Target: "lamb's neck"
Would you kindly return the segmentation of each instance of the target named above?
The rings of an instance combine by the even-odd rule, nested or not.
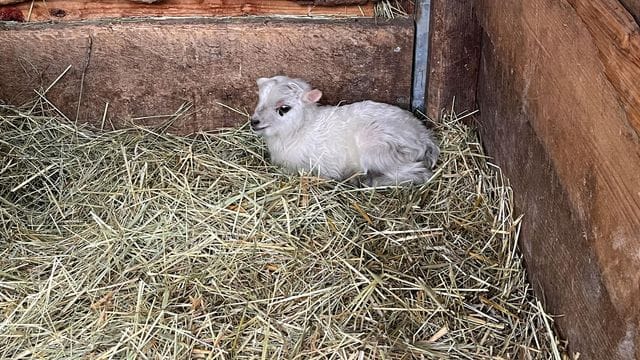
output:
[[[316,127],[317,123],[320,118],[320,114],[321,110],[320,107],[317,107],[309,107],[305,109],[302,114],[302,119],[299,121],[287,131],[280,135],[281,140],[292,139],[301,139],[306,136],[313,133],[313,129]]]

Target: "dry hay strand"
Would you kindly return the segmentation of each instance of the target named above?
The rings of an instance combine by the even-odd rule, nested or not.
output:
[[[374,6],[374,17],[379,18],[385,19],[389,20],[397,18],[408,18],[409,15],[402,5],[399,0],[381,0],[376,2]]]
[[[245,127],[181,137],[142,127],[101,132],[67,121],[44,97],[27,107],[0,106],[0,357],[63,359],[150,358],[183,359],[436,359],[559,359],[561,350],[553,332],[553,322],[533,295],[516,245],[521,218],[514,218],[511,191],[497,168],[487,162],[473,130],[451,114],[435,126],[444,150],[436,173],[428,184],[411,188],[362,189],[305,175],[284,175],[264,161],[264,144]]]

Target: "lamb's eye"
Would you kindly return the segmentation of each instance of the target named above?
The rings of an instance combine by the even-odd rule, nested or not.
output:
[[[290,112],[291,107],[287,105],[283,105],[278,108],[277,107],[277,111],[280,116],[284,116],[289,110]]]

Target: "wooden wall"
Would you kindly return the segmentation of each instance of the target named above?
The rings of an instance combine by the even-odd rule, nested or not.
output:
[[[524,1],[476,0],[475,10],[482,28],[482,46],[478,86],[479,124],[485,147],[511,180],[518,209],[525,214],[521,242],[531,281],[551,313],[558,315],[557,322],[572,351],[581,353],[580,359],[640,359],[640,137],[640,29],[633,16],[638,14],[638,1],[598,0],[530,0]]]
[[[168,120],[157,115],[173,114],[185,101],[194,105],[187,115],[174,124],[173,130],[185,133],[235,125],[248,119],[222,107],[218,103],[252,113],[257,100],[255,79],[280,74],[304,78],[323,90],[325,102],[354,101],[369,98],[409,107],[413,45],[413,24],[411,20],[377,21],[373,19],[323,19],[281,20],[264,18],[206,19],[197,19],[113,22],[74,22],[54,24],[0,24],[0,101],[17,105],[36,96],[32,89],[46,88],[71,64],[70,70],[47,95],[72,120],[86,121],[100,124],[108,102],[106,125],[118,124],[128,119],[139,118],[136,123],[155,124]]]
[[[531,281],[556,320],[572,351],[581,353],[580,359],[637,359],[640,355],[640,85],[640,0],[433,0],[428,112],[433,119],[456,98],[457,111],[480,109],[478,122],[486,149],[511,180],[519,212],[526,214],[520,239]],[[266,21],[261,19],[148,21],[123,24],[109,22],[75,23],[71,20],[103,16],[106,11],[114,17],[150,14],[137,4],[127,12],[113,0],[90,2],[99,8],[79,6],[74,1],[50,0],[48,6],[31,12],[27,2],[8,15],[45,20],[57,17],[63,24],[0,25],[0,100],[15,104],[35,96],[31,89],[49,85],[69,64],[73,67],[48,95],[70,117],[99,123],[109,101],[108,123],[130,118],[172,113],[186,100],[194,104],[193,111],[175,128],[188,132],[235,124],[246,119],[219,106],[218,102],[250,111],[255,102],[254,78],[281,72],[306,78],[324,90],[329,102],[370,98],[408,106],[410,96],[413,23],[407,20],[380,22],[369,19],[349,20]],[[201,15],[214,13],[219,5],[229,4],[227,11],[237,15],[265,12],[283,2],[268,3],[265,11],[257,1],[226,1],[189,1]],[[168,0],[152,10],[175,15],[174,0]],[[288,2],[280,11],[299,12],[306,8]],[[355,8],[345,9],[351,17]]]
[[[148,4],[126,0],[48,0],[46,1],[23,1],[10,6],[0,7],[0,20],[6,20],[3,18],[11,15],[12,19],[32,22],[47,21],[63,22],[81,20],[92,20],[119,19],[137,17],[202,17],[225,16],[264,16],[268,15],[307,16],[369,17],[373,15],[373,5],[369,3],[356,6],[316,6],[312,4],[286,0],[163,0],[152,4]]]

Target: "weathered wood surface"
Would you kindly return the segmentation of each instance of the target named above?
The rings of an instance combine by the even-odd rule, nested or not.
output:
[[[474,13],[472,5],[474,0],[431,0],[431,36],[429,50],[429,60],[430,68],[426,104],[427,116],[433,119],[438,119],[443,109],[450,109],[455,100],[455,108],[456,112],[467,111],[472,111],[476,109],[476,87],[478,76],[478,69],[480,54],[480,28]]]
[[[627,84],[616,79],[637,68],[638,51],[633,45],[617,49],[626,39],[617,37],[618,26],[610,19],[620,19],[620,9],[606,9],[606,0],[592,1],[590,7],[580,0],[573,3],[586,6],[576,11],[567,0],[557,1],[535,0],[505,3],[499,0],[478,0],[476,4],[483,29],[481,70],[478,90],[481,132],[488,152],[504,170],[511,180],[518,209],[525,214],[521,243],[532,283],[544,298],[549,311],[559,316],[557,320],[562,333],[568,340],[572,351],[581,353],[580,359],[639,359],[640,350],[640,142],[629,102],[640,94],[640,80]],[[586,16],[594,8],[603,11],[601,20]],[[625,32],[627,44],[637,31]]]
[[[22,11],[13,7],[5,6],[0,6],[0,21],[9,21],[24,22],[25,20],[25,16]]]
[[[133,17],[155,17],[159,16],[172,17],[221,16],[276,15],[319,16],[354,17],[369,17],[373,15],[373,7],[371,3],[361,5],[321,7],[310,5],[300,4],[294,1],[284,0],[166,0],[152,4],[144,4],[121,0],[49,0],[33,2],[29,1],[14,5],[10,7],[21,12],[27,21],[47,21],[51,20],[60,21],[110,19]]]
[[[637,22],[640,22],[640,0],[620,0],[620,1],[625,8],[634,16]]]
[[[13,104],[19,104],[34,97],[33,88],[46,87],[70,65],[71,69],[47,95],[73,120],[79,108],[79,120],[100,123],[106,103],[109,102],[107,123],[121,124],[126,118],[171,114],[185,102],[194,104],[190,115],[175,123],[173,129],[186,133],[237,124],[247,119],[222,107],[218,103],[252,112],[257,100],[255,80],[260,77],[282,74],[304,78],[323,90],[326,102],[353,101],[369,98],[408,107],[410,94],[413,38],[413,23],[409,20],[378,22],[372,19],[320,21],[279,21],[263,19],[209,20],[139,22],[116,24],[74,24],[6,26],[0,28],[0,100]],[[163,122],[167,119],[158,118],[138,121],[147,124]]]
[[[294,0],[301,4],[310,5],[308,4],[319,6],[334,6],[357,5],[363,5],[370,1],[368,0]]]
[[[617,92],[625,106],[625,110],[630,124],[640,136],[640,28],[631,15],[622,6],[618,0],[602,0],[598,1],[584,0],[568,0],[591,34],[604,66],[605,73]]]

